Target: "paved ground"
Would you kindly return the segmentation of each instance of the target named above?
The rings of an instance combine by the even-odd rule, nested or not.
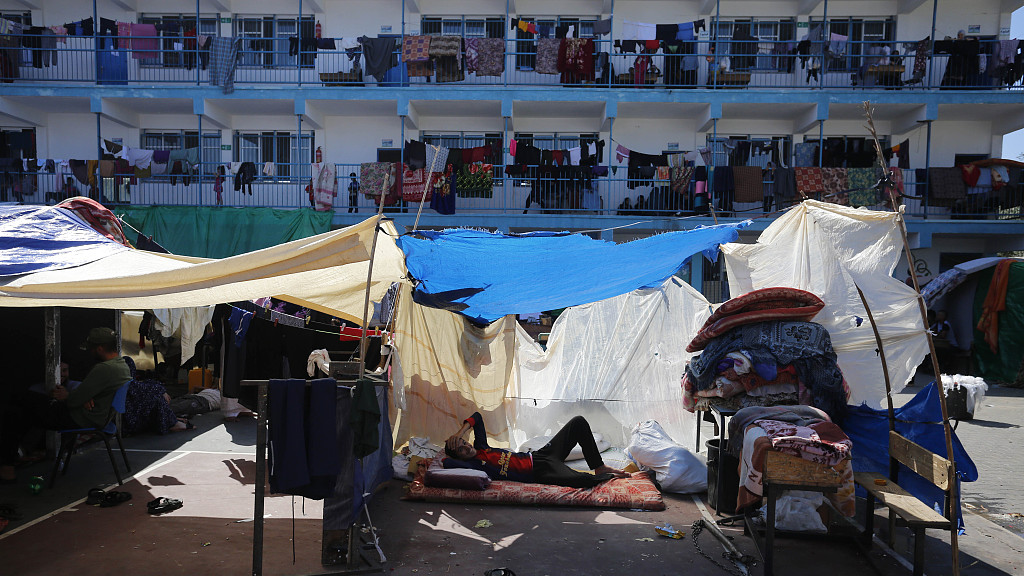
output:
[[[25,482],[0,487],[0,504],[14,504],[25,518],[0,535],[0,558],[4,558],[4,574],[43,574],[70,572],[82,575],[121,572],[144,574],[249,574],[251,551],[251,513],[255,427],[252,421],[224,424],[216,413],[196,418],[197,432],[132,438],[127,441],[136,478],[123,487],[134,494],[132,503],[104,510],[77,503],[90,487],[111,483],[112,475],[105,451],[95,446],[73,457],[69,474],[39,496],[28,495],[27,478],[35,474],[50,475],[46,463],[18,471]],[[702,506],[686,496],[666,495],[667,512],[647,512],[460,505],[400,501],[402,483],[393,481],[375,498],[369,511],[383,530],[382,544],[391,574],[481,574],[489,568],[507,566],[520,575],[567,574],[723,574],[721,570],[697,554],[690,539],[674,540],[657,537],[652,525],[668,522],[689,533],[692,522],[702,516]],[[1024,461],[1012,442],[1021,443],[1019,428],[1024,418],[1024,390],[993,388],[976,420],[961,423],[957,432],[981,470],[981,481],[964,486],[968,532],[960,541],[963,576],[1024,574],[1024,539],[992,522],[1020,531],[1019,520],[1010,515],[1024,509],[1019,479]],[[778,573],[855,575],[873,572],[903,576],[910,571],[878,544],[868,558],[844,541],[781,539],[776,548]],[[276,497],[268,499],[266,574],[319,574],[319,505],[296,503],[296,564],[291,559],[291,498]],[[948,533],[931,531],[928,537],[928,576],[951,574]],[[143,503],[158,495],[183,499],[185,508],[158,519],[145,514]],[[724,528],[744,554],[755,554],[751,541],[738,528]],[[699,541],[712,556],[720,559],[721,547],[706,533]],[[896,534],[896,550],[906,556],[911,542],[903,530]],[[907,401],[917,389],[910,389],[896,400]],[[493,524],[487,528],[474,527],[485,518]],[[876,526],[887,525],[880,516]]]

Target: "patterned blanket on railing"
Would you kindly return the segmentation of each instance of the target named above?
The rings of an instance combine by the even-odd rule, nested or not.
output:
[[[561,40],[552,38],[542,38],[537,41],[537,46],[535,68],[535,72],[539,74],[559,74],[558,65],[558,57]]]
[[[394,174],[395,164],[387,162],[371,162],[360,164],[360,175],[361,191],[368,196],[379,196],[388,191],[384,189],[384,182],[386,176],[389,184],[388,189],[394,184],[395,180]]]
[[[467,70],[475,72],[477,76],[500,76],[504,73],[505,65],[504,40],[499,38],[479,38],[467,40],[466,56],[467,60]],[[473,55],[471,60],[470,54],[472,49]]]

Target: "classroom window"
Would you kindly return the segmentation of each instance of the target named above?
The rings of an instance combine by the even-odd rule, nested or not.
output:
[[[198,20],[195,14],[141,14],[138,23],[156,25],[161,39],[158,57],[141,59],[138,62],[143,66],[192,69],[197,67],[197,53],[188,53],[202,47],[194,43],[199,36],[218,36],[219,14],[200,14]]]
[[[295,67],[300,64],[302,68],[313,68],[316,55],[315,51],[303,51],[298,55],[290,54],[291,38],[312,38],[315,34],[315,20],[314,16],[290,17],[268,16],[237,16],[233,18],[234,34],[242,40],[240,51],[239,65],[249,67],[278,68]]]
[[[310,165],[313,160],[312,154],[314,141],[314,131],[302,131],[298,143],[294,132],[282,131],[263,131],[261,132],[235,132],[233,140],[233,156],[235,162],[254,162],[257,166],[258,174],[262,174],[262,168],[266,162],[274,162],[277,180],[301,180],[310,178]]]
[[[721,42],[726,42],[729,47],[727,52],[730,56],[731,69],[737,71],[786,71],[789,66],[788,44],[795,39],[796,24],[794,19],[774,20],[750,19],[723,21],[718,22],[717,39]]]
[[[140,138],[141,148],[150,150],[163,151],[188,149],[200,146],[198,131],[176,130],[143,130]],[[221,164],[221,131],[207,131],[203,133],[201,149],[201,173],[207,175],[215,175],[217,165]],[[164,178],[167,176],[161,175],[155,178]]]
[[[446,148],[472,148],[487,145],[498,145],[500,150],[503,145],[503,138],[501,133],[442,132],[423,132],[420,138],[425,144],[442,146]],[[489,160],[493,165],[493,174],[495,178],[503,178],[503,164],[502,155]]]
[[[861,55],[866,54],[869,47],[884,45],[894,47],[894,42],[896,23],[894,18],[842,18],[829,18],[823,39],[828,42],[833,34],[847,37],[845,49],[839,56],[828,60],[827,69],[834,72],[853,72],[861,66]],[[820,20],[816,22],[812,20],[811,27],[820,24]]]
[[[742,164],[737,164],[732,161],[735,155],[736,144],[740,142],[748,142],[752,144],[775,144],[781,159],[789,158],[792,150],[792,138],[788,136],[764,136],[742,135],[720,136],[715,138],[708,134],[706,141],[707,148],[712,151],[712,166],[746,165],[746,158]]]
[[[523,17],[518,20],[535,23],[539,26],[548,26],[553,30],[559,26],[574,26],[576,31],[575,38],[595,38],[593,26],[600,19],[596,17],[549,17]],[[522,70],[533,70],[536,62],[536,41],[539,35],[526,32],[516,29],[516,68]]]
[[[504,38],[505,17],[465,17],[461,16],[429,17],[424,16],[421,20],[421,35],[449,35],[460,36],[464,38]]]

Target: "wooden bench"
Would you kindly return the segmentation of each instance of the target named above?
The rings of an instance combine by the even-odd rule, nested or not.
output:
[[[351,72],[339,72],[333,73],[323,72],[319,73],[320,79],[324,86],[363,86],[362,72],[358,70],[354,70]]]
[[[874,505],[876,500],[889,509],[890,544],[897,516],[912,530],[914,537],[914,576],[923,575],[925,543],[925,529],[931,528],[948,530],[952,529],[952,504],[947,497],[944,505],[945,515],[941,514],[896,484],[898,466],[891,466],[893,478],[887,478],[882,474],[866,472],[854,472],[855,483],[867,490],[866,519],[864,533],[865,542],[869,547],[874,531]],[[948,491],[953,478],[952,462],[911,441],[894,431],[890,431],[889,442],[890,460],[902,464],[923,478],[944,491]]]
[[[737,88],[749,85],[751,78],[751,73],[747,72],[712,72],[708,82],[709,87],[713,84],[722,87],[726,87]]]
[[[874,76],[878,85],[889,86],[902,86],[902,76],[905,70],[904,65],[875,65],[869,67],[866,71],[867,75]]]

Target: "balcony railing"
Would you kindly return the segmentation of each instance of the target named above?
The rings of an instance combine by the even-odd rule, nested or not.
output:
[[[493,188],[468,195],[458,191],[455,203],[456,216],[483,215],[548,214],[566,216],[607,216],[670,217],[700,215],[711,216],[712,206],[717,217],[751,218],[769,214],[801,198],[783,200],[773,196],[773,181],[766,179],[764,199],[741,203],[729,196],[695,196],[695,183],[691,182],[684,194],[673,193],[667,181],[629,180],[624,166],[616,174],[593,178],[591,185],[532,176],[512,176],[504,173],[493,178]],[[219,205],[214,175],[192,176],[186,186],[180,175],[172,181],[170,176],[135,178],[129,175],[98,179],[95,188],[83,184],[67,173],[8,171],[0,181],[0,202],[21,202],[31,204],[53,204],[69,196],[91,196],[109,206],[132,205],[212,206],[298,208],[311,206],[307,189],[309,164],[288,165],[278,164],[278,173],[297,174],[304,176],[256,176],[250,195],[247,188],[236,191],[230,173],[223,178]],[[964,197],[953,201],[934,197],[927,182],[912,182],[911,171],[905,171],[905,195],[903,199],[908,217],[943,219],[1019,219],[1023,217],[1024,185],[1018,178],[997,191],[989,187],[971,188]],[[333,203],[335,212],[375,213],[377,208],[375,198],[364,195],[367,190],[361,186],[354,205],[350,205],[348,173],[360,174],[359,164],[336,164],[337,195]],[[389,212],[416,212],[417,202],[401,202],[385,209]],[[888,209],[881,197],[874,202],[870,201],[860,203],[879,209]],[[418,185],[406,188],[408,195],[418,197],[422,190]],[[425,213],[433,213],[428,206],[424,206]]]
[[[488,76],[465,70],[465,57],[460,66],[431,61],[431,76],[410,76],[408,63],[401,63],[401,49],[391,59],[396,65],[379,78],[366,74],[361,52],[336,49],[288,52],[288,39],[242,39],[233,82],[239,86],[283,85],[290,86],[376,86],[388,88],[437,84],[441,86],[552,86],[617,88],[767,89],[873,89],[914,90],[935,88],[969,90],[1022,89],[1020,76],[986,55],[997,50],[998,41],[979,42],[978,47],[984,58],[938,53],[922,59],[906,49],[918,43],[913,41],[879,42],[846,42],[840,47],[817,43],[797,54],[794,42],[713,40],[692,42],[693,54],[665,53],[621,52],[618,40],[594,40],[592,73],[588,62],[583,73],[540,70],[534,42],[512,39],[504,41],[503,70],[491,70]],[[55,50],[36,47],[39,36],[7,36],[9,48],[0,49],[0,81],[7,83],[51,83],[97,85],[209,85],[212,54],[205,49],[174,49],[175,45],[195,45],[194,39],[160,36],[159,48],[143,52],[130,50],[133,38],[62,37]]]

